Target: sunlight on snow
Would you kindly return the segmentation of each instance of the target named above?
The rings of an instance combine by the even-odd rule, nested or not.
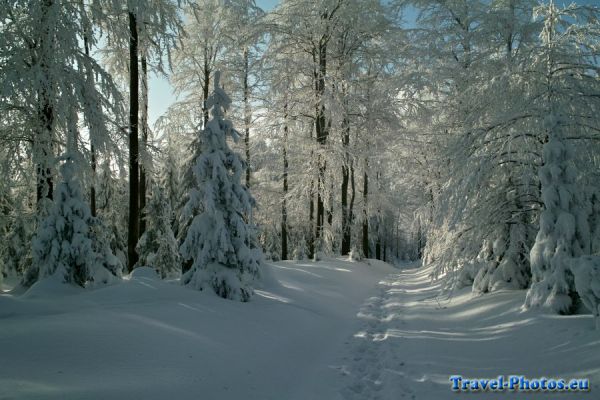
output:
[[[255,290],[255,293],[260,296],[269,299],[275,300],[284,303],[291,303],[291,300],[282,296],[277,295],[273,293],[261,290]]]

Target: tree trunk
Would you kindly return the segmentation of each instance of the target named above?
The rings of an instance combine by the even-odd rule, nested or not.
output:
[[[368,176],[367,172],[368,164],[368,160],[365,160],[365,169],[363,183],[363,200],[364,204],[363,209],[363,216],[362,237],[362,241],[363,253],[365,258],[369,258],[369,227],[368,204]]]
[[[342,122],[342,142],[344,154],[344,161],[342,165],[341,203],[342,217],[342,236],[341,255],[348,255],[351,248],[351,233],[350,212],[348,208],[348,189],[350,177],[350,156],[349,152],[350,134],[350,123],[348,113],[348,105],[346,85],[342,84],[342,92],[344,107],[344,118]]]
[[[334,210],[333,206],[334,200],[334,181],[333,177],[330,177],[330,181],[328,205],[329,206],[327,212],[327,222],[330,228],[333,226],[333,218]]]
[[[324,182],[325,164],[321,159],[321,155],[319,154],[317,161],[319,165],[318,171],[316,192],[317,194],[317,202],[315,232],[314,236],[317,248],[316,247],[316,251],[320,251],[320,241],[322,236],[324,224],[324,209],[325,211],[323,193]]]
[[[325,94],[325,80],[327,72],[327,41],[326,37],[322,37],[317,47],[313,52],[313,60],[315,63],[315,73],[314,71],[316,104],[315,127],[316,139],[319,146],[319,153],[317,159],[318,164],[317,195],[317,213],[315,231],[315,240],[318,240],[322,236],[324,223],[324,188],[325,186],[324,179],[326,171],[326,164],[322,157],[321,152],[326,145],[329,132],[329,125],[326,119]]]
[[[205,128],[207,124],[209,117],[209,112],[207,102],[209,94],[210,86],[210,70],[208,62],[207,56],[205,53],[204,64],[204,71],[203,94],[203,128]],[[206,48],[205,51],[206,53]]]
[[[284,124],[283,149],[283,184],[282,207],[281,234],[281,260],[288,260],[288,243],[287,220],[287,205],[288,183],[288,167],[289,167],[287,154],[288,148],[288,105],[286,100],[284,107]]]
[[[143,235],[146,230],[146,223],[145,212],[147,192],[147,183],[146,168],[144,167],[144,163],[148,158],[147,151],[149,130],[148,123],[148,86],[147,63],[146,57],[144,54],[141,58],[142,76],[142,104],[141,117],[142,139],[142,147],[140,169],[139,209],[139,238]]]
[[[130,69],[130,95],[129,130],[129,202],[128,251],[128,270],[131,272],[138,259],[136,248],[137,242],[139,238],[139,154],[138,131],[139,94],[138,52],[138,37],[136,15],[130,10],[128,14],[130,35],[129,41]]]
[[[375,248],[375,257],[377,260],[381,260],[382,258],[382,248],[381,237],[378,231],[377,234]],[[379,220],[377,224],[379,225]],[[379,232],[379,228],[378,226],[378,230]]]
[[[90,131],[90,144],[91,164],[92,174],[90,186],[90,210],[92,217],[97,217],[96,194],[96,188],[97,166],[95,150],[93,143],[92,137],[92,133]],[[90,57],[90,49],[89,38],[90,30],[88,26],[85,26],[84,31],[83,37],[84,43],[84,49],[86,57]],[[89,84],[93,85],[94,77],[90,67],[86,71],[86,78]],[[83,13],[84,10],[84,4],[83,0],[80,0],[80,6]]]
[[[244,60],[244,95],[244,117],[245,139],[246,167],[246,187],[250,188],[251,169],[250,150],[250,135],[251,113],[250,99],[249,78],[249,49],[246,47],[243,54]]]
[[[314,220],[314,207],[314,180],[311,179],[310,185],[309,198],[309,234],[310,236],[308,245],[309,257],[311,260],[314,256],[315,252],[315,238],[313,234],[312,230],[315,225]]]
[[[351,192],[350,201],[348,209],[348,214],[349,236],[351,241],[352,226],[354,222],[354,206],[356,195],[356,188],[355,175],[354,164],[353,160],[350,160],[350,184]]]
[[[43,198],[53,199],[53,186],[52,165],[54,156],[53,151],[53,139],[54,109],[52,104],[51,87],[52,83],[50,70],[51,69],[48,61],[52,55],[53,39],[52,27],[49,26],[48,18],[49,10],[53,5],[53,0],[45,0],[43,4],[43,10],[40,23],[41,29],[39,40],[40,55],[39,62],[43,83],[41,89],[38,90],[38,119],[39,125],[33,143],[33,159],[36,164],[36,197],[38,206]]]

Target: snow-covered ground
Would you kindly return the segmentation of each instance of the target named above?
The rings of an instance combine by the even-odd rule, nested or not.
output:
[[[431,283],[428,269],[408,269],[389,276],[380,282],[378,292],[365,302],[358,315],[363,322],[362,328],[357,331],[348,347],[344,361],[346,387],[342,392],[344,399],[422,399],[428,400],[477,398],[486,399],[540,399],[544,398],[579,399],[597,399],[600,391],[600,332],[595,330],[592,315],[562,316],[543,314],[535,311],[521,312],[526,291],[503,291],[474,298],[469,288],[441,297],[439,286]],[[575,393],[520,393],[513,392],[491,393],[451,393],[450,375],[461,375],[468,378],[495,378],[501,375],[524,375],[530,378],[589,378],[591,391]]]
[[[438,297],[440,289],[429,282],[427,269],[398,270],[378,261],[366,263],[327,260],[319,262],[279,262],[266,267],[264,283],[250,303],[233,302],[157,279],[146,269],[137,270],[130,279],[109,287],[84,292],[49,280],[37,284],[23,296],[0,295],[0,399],[217,399],[296,400],[377,399],[520,398],[516,393],[467,395],[451,393],[449,376],[455,374],[484,378],[518,373],[534,377],[549,376],[590,377],[592,392],[559,398],[594,399],[600,389],[600,338],[590,316],[561,317],[520,311],[525,292],[503,292],[472,299],[468,291],[454,293],[451,303]],[[547,394],[527,394],[528,398],[553,397]]]

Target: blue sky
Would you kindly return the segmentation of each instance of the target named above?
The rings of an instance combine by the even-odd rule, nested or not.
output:
[[[165,78],[156,76],[150,76],[149,87],[149,122],[151,127],[159,117],[166,112],[167,108],[175,101],[175,97],[172,92],[172,88]],[[279,2],[279,0],[256,0],[256,4],[264,10],[269,10],[275,7]]]
[[[172,92],[172,88],[166,79],[151,75],[149,85],[149,121],[152,126],[158,117],[160,117],[175,100],[175,97]],[[265,10],[270,10],[276,6],[279,2],[279,0],[256,0],[257,5]],[[591,5],[598,5],[600,0],[575,0],[575,3]],[[559,4],[568,4],[572,2],[572,0],[554,0]]]

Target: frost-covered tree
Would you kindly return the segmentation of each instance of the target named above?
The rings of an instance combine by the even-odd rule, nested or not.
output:
[[[138,256],[135,251],[136,244],[145,228],[145,221],[141,212],[146,202],[147,173],[152,169],[148,148],[150,137],[150,130],[148,125],[149,73],[165,73],[167,68],[171,66],[171,50],[177,46],[182,29],[181,7],[189,2],[184,0],[128,1],[100,0],[109,17],[102,24],[106,34],[106,45],[103,50],[105,62],[112,73],[128,83],[129,113],[129,201],[127,253],[129,271],[136,264]]]
[[[37,280],[56,275],[60,276],[63,282],[83,287],[89,282],[99,283],[109,281],[113,275],[105,268],[105,263],[101,262],[99,254],[94,251],[94,240],[90,227],[92,220],[89,206],[85,200],[77,174],[77,168],[73,155],[67,154],[60,169],[62,180],[57,188],[54,202],[47,215],[40,221],[33,240],[33,265],[29,272],[38,276],[28,276],[29,280]]]
[[[121,177],[115,176],[111,166],[111,160],[106,160],[100,166],[98,173],[97,196],[97,216],[102,222],[94,225],[96,230],[101,228],[105,231],[102,233],[109,242],[111,251],[119,260],[121,265],[127,266],[127,223],[123,209],[120,205],[127,201],[127,196],[126,181]]]
[[[557,313],[572,313],[577,306],[579,299],[571,266],[573,259],[591,253],[590,225],[590,212],[592,208],[583,185],[585,181],[587,166],[577,164],[575,159],[588,155],[583,151],[575,158],[574,140],[588,140],[594,137],[600,129],[600,121],[597,114],[600,103],[597,98],[599,87],[597,58],[600,54],[597,39],[600,28],[598,10],[574,5],[561,9],[552,3],[538,7],[537,12],[545,24],[541,33],[541,45],[533,63],[541,75],[539,105],[545,112],[542,126],[545,136],[542,157],[542,165],[539,172],[543,210],[540,217],[539,228],[531,254],[531,264],[533,283],[527,295],[525,307],[545,307]]]
[[[32,216],[14,215],[6,235],[3,238],[3,251],[2,255],[5,270],[5,274],[13,276],[23,276],[31,264],[32,259],[31,252],[31,240],[33,233],[33,220]]]
[[[95,44],[95,37],[85,35],[86,27],[93,23],[83,2],[72,1],[44,0],[35,2],[23,1],[3,2],[0,6],[0,18],[2,22],[0,40],[0,57],[3,61],[0,78],[3,84],[0,90],[0,109],[5,120],[0,127],[0,134],[12,143],[26,143],[30,148],[29,159],[35,167],[36,185],[36,197],[38,201],[53,197],[55,156],[59,151],[58,146],[64,142],[73,108],[82,114],[84,123],[88,126],[98,151],[114,150],[111,122],[107,117],[109,109],[113,115],[120,115],[121,98],[111,78],[95,59],[81,49],[81,45],[85,38]],[[94,20],[103,18],[103,12],[96,12],[92,15]],[[94,83],[87,78],[91,73],[96,77]],[[22,150],[12,153],[11,157],[22,155]],[[84,140],[80,135],[76,142]]]
[[[140,256],[138,263],[139,266],[148,266],[154,268],[161,278],[166,279],[179,277],[180,273],[180,258],[178,245],[171,227],[172,213],[168,200],[165,196],[163,191],[159,186],[155,185],[152,192],[152,195],[144,211],[147,223],[147,229],[139,240],[136,250]]]
[[[236,141],[239,135],[234,129],[230,121],[223,118],[232,101],[219,85],[219,73],[215,73],[214,90],[206,104],[212,111],[212,117],[201,132],[198,142],[202,150],[195,163],[192,172],[197,184],[191,191],[184,212],[193,217],[184,242],[179,248],[184,260],[192,260],[191,268],[181,277],[182,284],[201,290],[211,287],[220,297],[247,301],[253,293],[252,280],[258,276],[262,253],[257,247],[251,220],[254,201],[247,188],[240,182],[244,171],[244,164],[239,155],[231,150],[227,142],[228,137]]]

